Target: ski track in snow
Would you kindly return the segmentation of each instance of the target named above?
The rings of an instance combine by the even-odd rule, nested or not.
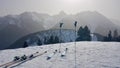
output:
[[[60,44],[54,44],[42,46],[38,46],[25,48],[3,50],[0,51],[0,65],[6,63],[10,61],[12,61],[14,56],[21,56],[25,54],[25,55],[29,55],[38,51],[40,53],[44,52],[44,51],[48,50],[49,51],[45,54],[41,56],[35,58],[24,63],[14,67],[14,66],[10,68],[75,68],[75,61],[74,56],[75,58],[74,49],[74,42],[72,43],[62,43],[61,50],[62,53],[65,49],[66,48],[68,48],[68,50],[65,57],[61,57],[61,53],[57,52],[58,53],[54,54],[50,60],[46,60],[47,56],[53,53],[57,48],[58,51]],[[77,42],[77,50],[76,48],[77,56],[77,60],[76,58],[77,62],[77,68],[120,68],[120,43],[112,42]]]

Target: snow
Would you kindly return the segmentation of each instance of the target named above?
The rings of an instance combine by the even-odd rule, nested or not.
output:
[[[47,50],[47,51],[49,51],[41,56],[35,58],[24,63],[17,66],[11,67],[12,68],[75,68],[75,57],[74,42],[70,43],[62,43],[61,50],[61,52],[64,52],[65,48],[69,48],[68,49],[66,53],[66,55],[65,57],[61,57],[61,53],[58,52],[54,54],[50,60],[46,60],[47,56],[51,55],[56,49],[59,49],[60,44],[54,44],[42,46],[32,46],[27,48],[23,48],[7,50],[1,50],[0,53],[0,65],[8,62],[12,60],[13,60],[14,55],[15,56],[21,56],[25,54],[27,55],[31,55],[30,54],[38,52],[41,53]],[[77,49],[76,48],[77,54],[77,62],[76,64],[77,68],[120,68],[120,43],[114,42],[89,42],[85,41],[87,42],[78,42],[76,43]]]

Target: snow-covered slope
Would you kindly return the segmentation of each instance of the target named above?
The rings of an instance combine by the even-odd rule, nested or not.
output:
[[[66,49],[64,48],[68,48],[68,50],[65,57],[61,57],[61,54],[57,52],[55,55],[54,54],[50,60],[46,60],[47,58],[47,56],[51,55],[54,51],[55,49],[59,49],[59,45],[61,44],[48,45],[44,46],[39,46],[24,48],[9,50],[1,50],[0,53],[0,64],[3,64],[12,60],[13,60],[14,55],[15,56],[21,56],[25,54],[28,55],[34,53],[38,51],[40,53],[44,52],[44,51],[48,50],[48,52],[41,56],[37,57],[22,64],[19,64],[15,66],[11,67],[12,68],[75,68],[75,54],[74,51],[75,51],[74,46],[74,42],[72,43],[68,43],[62,44],[61,48],[61,52],[62,52]],[[76,66],[77,66],[76,68],[120,68],[120,43],[112,42],[107,43],[109,42],[77,42],[77,54],[76,61],[77,59]]]

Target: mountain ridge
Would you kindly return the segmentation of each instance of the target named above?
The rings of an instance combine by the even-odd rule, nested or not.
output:
[[[33,33],[46,30],[53,29],[59,29],[59,23],[64,23],[63,28],[64,29],[74,29],[74,25],[73,25],[75,21],[78,21],[78,25],[77,29],[81,26],[89,25],[87,26],[90,28],[91,32],[96,33],[98,33],[105,36],[109,31],[110,30],[114,31],[115,30],[117,29],[120,34],[120,27],[117,25],[116,25],[112,22],[106,17],[100,13],[96,11],[87,11],[85,12],[81,12],[77,14],[71,14],[73,15],[67,14],[64,12],[62,12],[56,15],[51,16],[51,15],[44,13],[29,12],[25,12],[18,15],[9,15],[2,17],[0,17],[0,33],[3,35],[0,35],[0,39],[2,43],[0,43],[1,46],[0,49],[3,49],[2,46],[8,46],[12,44],[16,40],[22,37],[31,33]],[[5,30],[3,29],[12,28],[10,27],[14,25],[16,30],[15,32],[12,32],[12,29]],[[22,30],[19,32],[20,34],[15,35],[17,31],[18,30]],[[10,44],[3,42],[6,41],[11,41],[12,40],[13,41],[8,43]],[[3,40],[1,39],[6,36],[4,35],[8,36],[8,37]],[[3,34],[2,33],[3,30],[5,33],[5,35]],[[7,38],[11,38],[11,40],[8,40]],[[15,36],[12,38],[10,37]]]

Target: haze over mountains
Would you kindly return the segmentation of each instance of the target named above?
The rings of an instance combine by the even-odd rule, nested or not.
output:
[[[33,12],[25,12],[19,15],[8,15],[4,17],[0,17],[0,41],[1,39],[0,44],[0,49],[3,49],[7,47],[13,43],[20,38],[31,33],[42,31],[50,29],[59,29],[59,24],[60,22],[64,23],[63,28],[64,29],[73,29],[74,27],[73,25],[74,21],[78,21],[78,29],[81,26],[89,25],[88,26],[91,30],[92,33],[98,33],[102,35],[106,35],[107,34],[109,30],[113,30],[112,31],[116,29],[120,32],[120,26],[115,24],[114,22],[116,21],[111,21],[111,20],[107,18],[103,15],[98,12],[94,11],[95,12],[87,11],[83,12],[73,15],[69,15],[63,12],[63,11],[61,12],[60,13],[60,14],[52,16],[48,15],[50,14],[45,14]]]
[[[109,19],[103,15],[98,12],[94,11],[95,12],[85,11],[87,12],[82,12],[75,15],[65,15],[63,19],[60,21],[64,23],[64,27],[62,28],[67,29],[71,29],[69,28],[74,29],[74,25],[73,27],[74,21],[77,21],[78,23],[78,29],[79,27],[79,26],[83,26],[87,25],[90,29],[92,33],[98,33],[102,35],[106,35],[109,31],[109,30],[113,30],[112,31],[116,29],[120,30],[118,29],[120,29],[118,25],[117,26],[115,22],[114,24],[115,20],[114,22]],[[54,28],[59,28],[58,25],[59,27],[59,23],[57,24],[56,25]]]

